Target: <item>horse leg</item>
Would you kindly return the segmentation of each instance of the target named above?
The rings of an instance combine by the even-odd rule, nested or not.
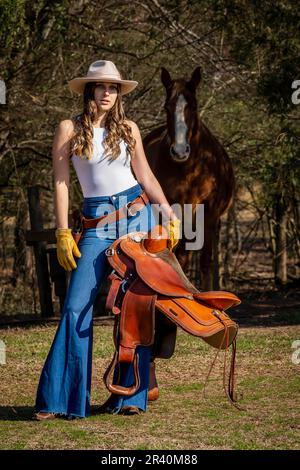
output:
[[[221,222],[219,218],[213,232],[212,258],[213,267],[212,265],[213,271],[212,275],[213,277],[213,289],[215,290],[219,290],[220,288],[220,277],[219,264],[219,260],[220,252],[219,251],[220,233]]]
[[[159,395],[159,391],[156,377],[155,370],[155,363],[153,359],[150,363],[149,379],[148,396],[148,401],[154,401],[158,399]]]
[[[175,248],[174,253],[176,256],[180,265],[181,265],[182,270],[186,273],[191,265],[192,258],[193,254],[193,250],[186,250],[185,247],[185,241],[186,240],[182,239]]]
[[[205,225],[204,226],[204,243],[203,247],[201,251],[200,260],[201,286],[201,289],[206,290],[213,290],[213,278],[212,259],[213,245],[214,227]]]

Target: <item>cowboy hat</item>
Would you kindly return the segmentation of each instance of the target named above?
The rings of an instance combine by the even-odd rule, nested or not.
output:
[[[129,80],[122,80],[120,73],[114,63],[110,61],[103,60],[99,60],[94,62],[90,65],[86,77],[81,77],[75,78],[68,82],[70,89],[75,92],[79,94],[83,94],[84,88],[87,82],[106,82],[121,83],[121,95],[124,95],[132,91],[138,84],[138,82]]]

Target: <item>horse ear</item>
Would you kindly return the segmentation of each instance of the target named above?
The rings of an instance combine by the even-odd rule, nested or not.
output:
[[[163,84],[166,89],[171,85],[172,80],[170,75],[166,68],[162,67],[161,68],[161,80]]]
[[[201,67],[196,67],[189,82],[187,82],[187,84],[190,88],[191,89],[195,91],[201,80]]]

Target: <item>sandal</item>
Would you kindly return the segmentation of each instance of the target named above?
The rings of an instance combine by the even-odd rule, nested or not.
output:
[[[48,412],[38,412],[34,414],[34,419],[39,421],[46,420],[52,420],[58,417],[56,413]]]
[[[125,415],[131,415],[140,414],[140,409],[136,406],[126,406],[121,409],[120,414]]]

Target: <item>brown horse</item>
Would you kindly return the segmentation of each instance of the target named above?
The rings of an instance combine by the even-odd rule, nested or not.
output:
[[[172,80],[168,71],[162,66],[161,73],[161,79],[166,91],[166,99],[164,107],[167,115],[167,123],[151,131],[143,140],[145,151],[150,167],[161,185],[167,199],[170,204],[178,203],[183,210],[185,204],[192,204],[193,230],[196,226],[197,235],[203,230],[204,242],[200,257],[201,287],[205,289],[212,289],[213,285],[212,265],[213,245],[219,230],[220,217],[229,206],[232,198],[234,186],[234,176],[231,162],[223,147],[199,118],[197,108],[196,89],[201,79],[201,71],[199,66],[195,69],[190,80],[178,79]],[[186,246],[187,239],[184,232],[185,220],[185,215],[182,220],[182,238],[176,248],[176,255],[183,269],[187,269],[191,261],[193,250],[187,251]],[[196,204],[204,204],[204,229],[196,223]]]

